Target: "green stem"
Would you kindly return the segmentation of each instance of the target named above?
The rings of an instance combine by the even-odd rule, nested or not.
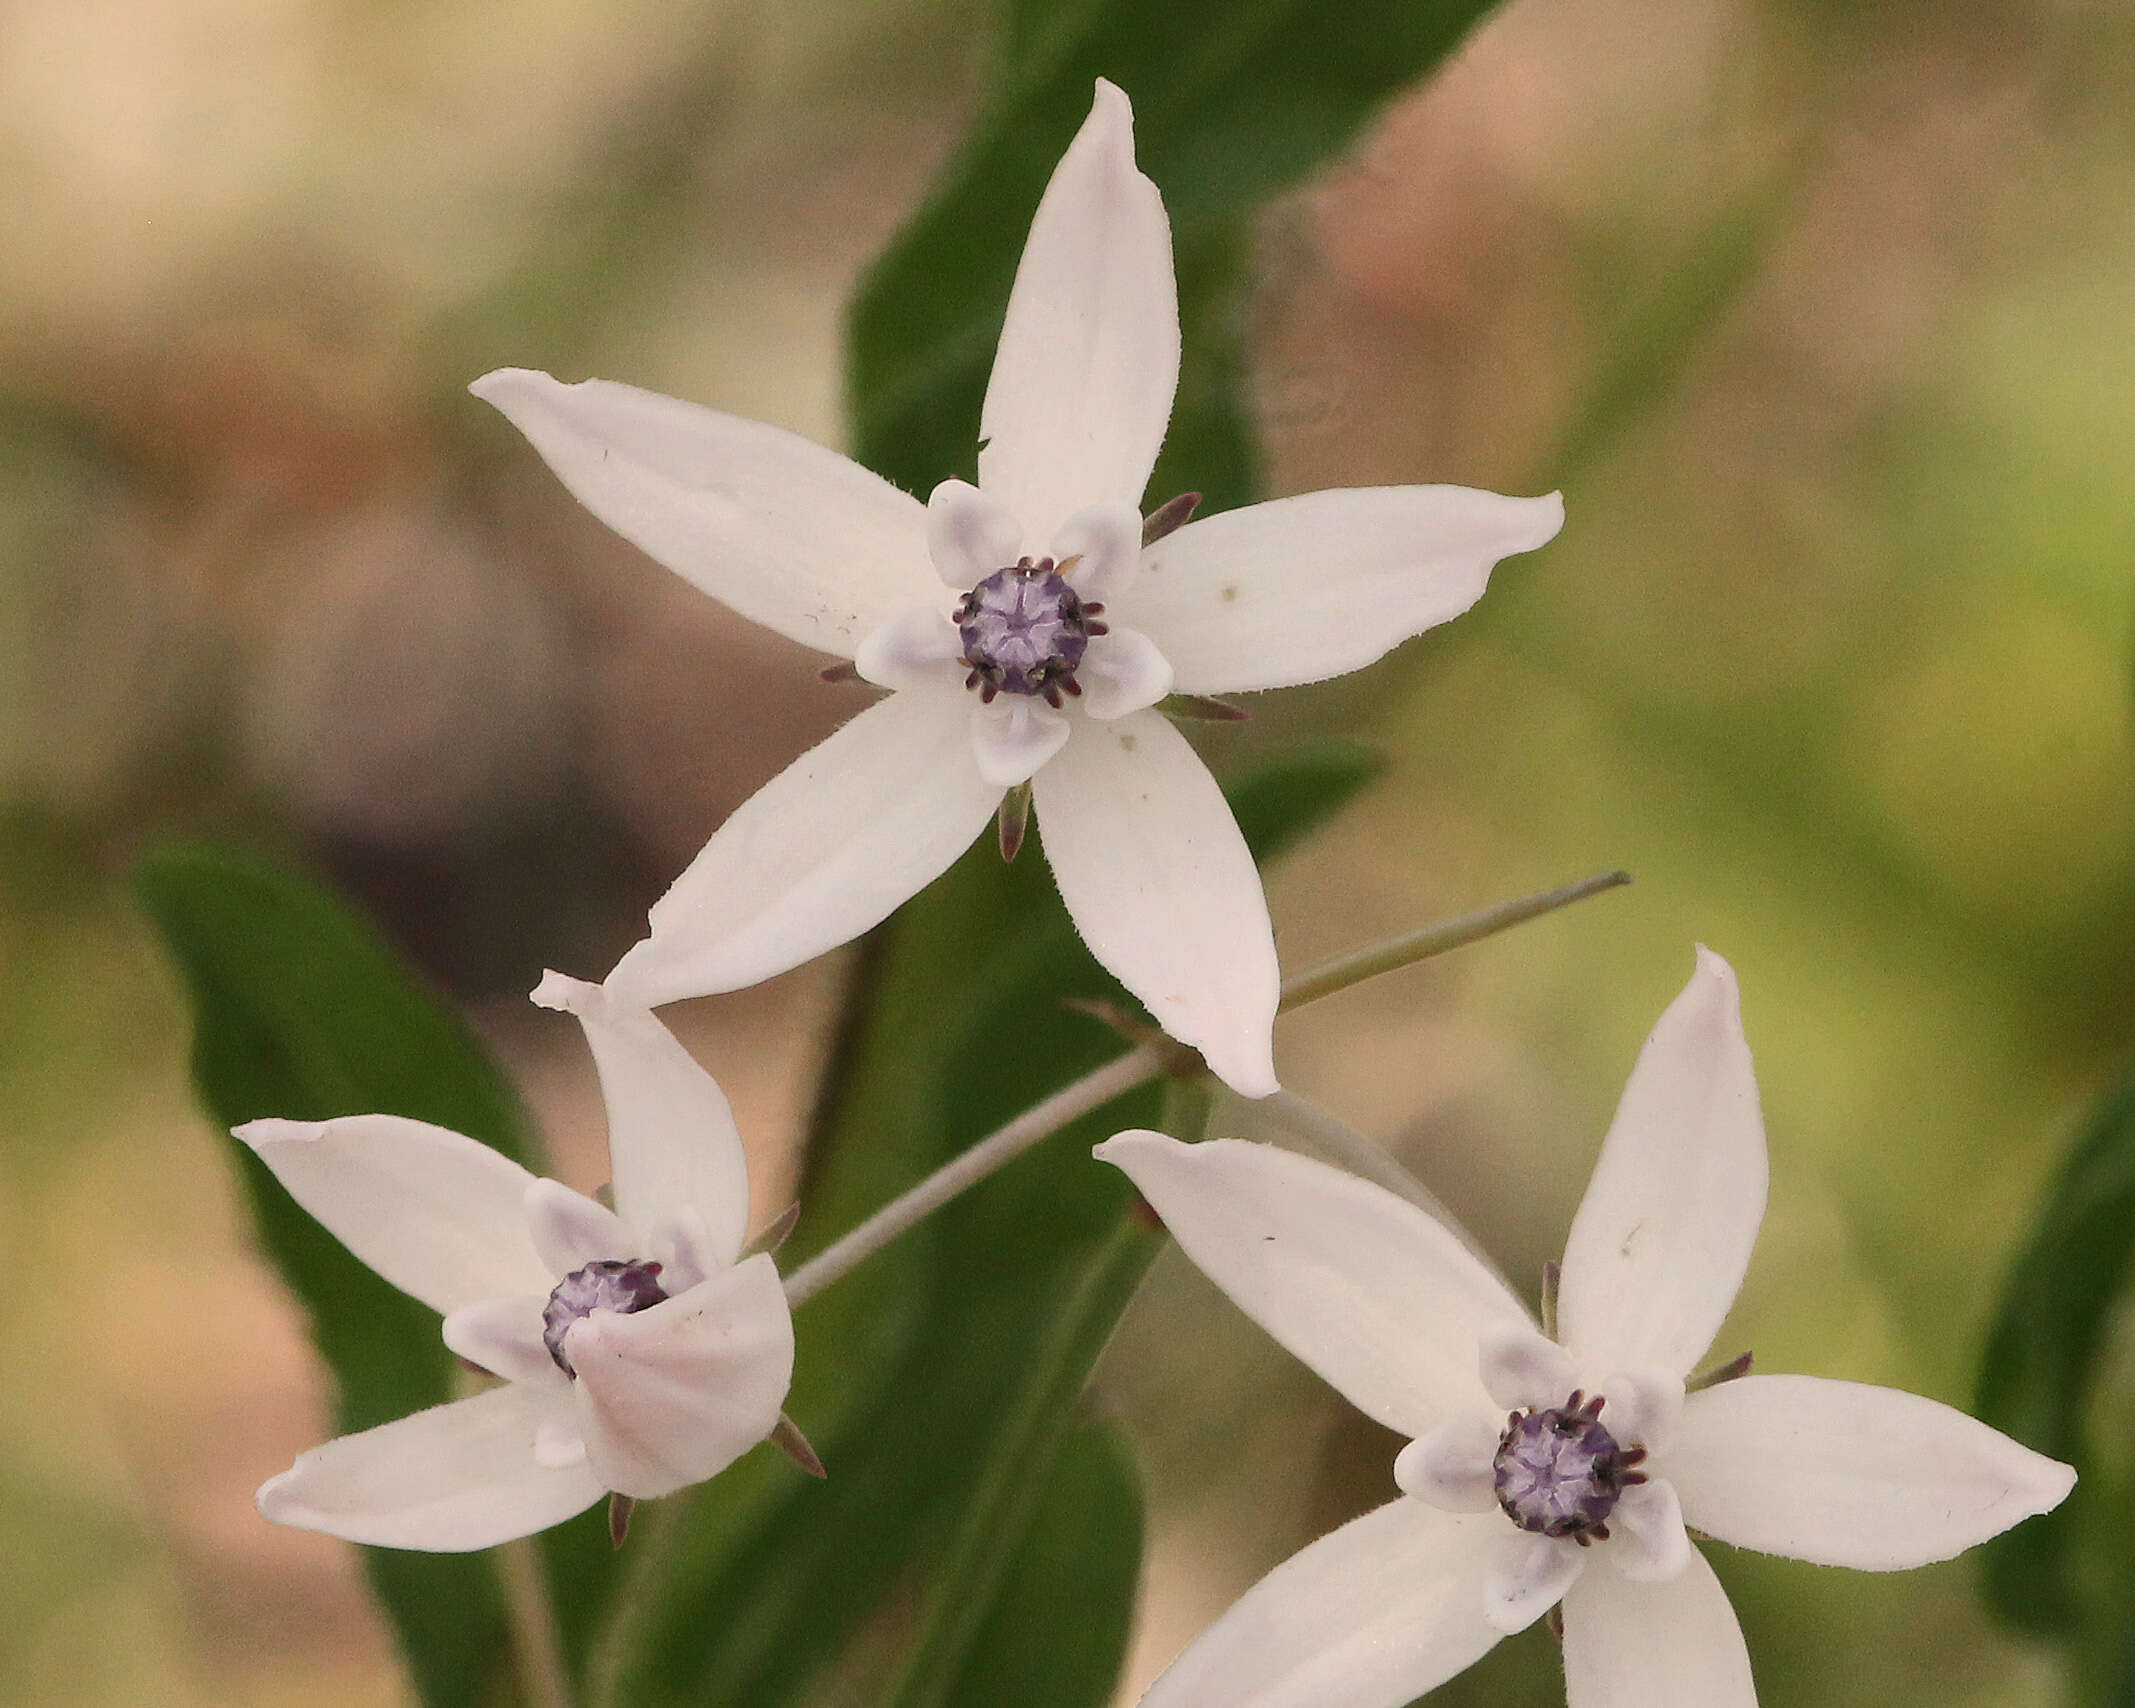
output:
[[[527,1537],[499,1546],[497,1554],[514,1649],[529,1708],[574,1708],[573,1692],[553,1620],[547,1578],[536,1537]]]
[[[1156,1050],[1144,1047],[1126,1053],[1047,1098],[956,1157],[864,1221],[785,1279],[788,1304],[796,1306],[842,1277],[861,1261],[1052,1133],[1156,1075],[1162,1066]]]
[[[1369,979],[1468,944],[1632,881],[1629,873],[1619,870],[1596,874],[1552,890],[1524,897],[1337,956],[1284,983],[1278,1012],[1287,1012]]]

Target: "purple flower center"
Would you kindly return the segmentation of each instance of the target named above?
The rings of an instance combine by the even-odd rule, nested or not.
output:
[[[657,1281],[662,1264],[603,1260],[584,1265],[557,1284],[543,1309],[543,1340],[553,1360],[568,1377],[576,1374],[565,1353],[565,1339],[570,1327],[597,1310],[629,1315],[663,1301],[669,1296]]]
[[[1106,625],[1092,620],[1104,607],[1083,601],[1049,559],[1024,559],[985,578],[958,605],[955,618],[970,673],[966,681],[989,703],[999,692],[1042,697],[1057,708],[1064,693],[1078,696],[1081,690],[1074,677],[1090,639],[1107,632]]]
[[[1512,1413],[1493,1461],[1494,1489],[1500,1507],[1522,1530],[1586,1542],[1608,1538],[1607,1520],[1625,1488],[1646,1479],[1630,1468],[1645,1457],[1643,1449],[1623,1449],[1597,1418],[1604,1402],[1599,1396],[1587,1401],[1576,1391],[1563,1407]]]

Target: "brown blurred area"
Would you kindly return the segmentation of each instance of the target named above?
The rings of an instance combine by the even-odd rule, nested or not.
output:
[[[127,860],[163,836],[206,832],[289,853],[337,879],[455,996],[522,1075],[576,1184],[599,1178],[599,1106],[574,1033],[519,1000],[545,964],[596,977],[639,932],[645,906],[735,803],[852,709],[805,653],[737,621],[586,518],[464,384],[505,363],[622,379],[839,441],[837,321],[847,291],[959,135],[984,63],[979,8],[914,0],[815,0],[776,9],[702,0],[0,0],[0,1054],[0,1264],[22,1290],[0,1321],[0,1700],[30,1704],[379,1704],[404,1695],[347,1549],[259,1522],[249,1492],[325,1431],[322,1389],[290,1305],[250,1255],[222,1157],[188,1099],[176,990],[123,895]],[[1434,479],[1568,494],[1569,528],[1462,620],[1358,678],[1277,698],[1216,759],[1352,727],[1388,750],[1387,780],[1271,885],[1286,963],[1607,865],[1634,869],[1636,889],[1285,1022],[1285,1081],[1403,1151],[1521,1277],[1555,1250],[1637,1043],[1707,940],[1737,961],[1774,1140],[1774,1211],[1729,1339],[1765,1366],[1900,1383],[1963,1404],[1996,1279],[2054,1153],[2135,1032],[2135,796],[2128,717],[2135,401],[2126,355],[2135,229],[2135,19],[2086,0],[1513,0],[1446,72],[1267,220],[1250,333],[1275,490]],[[1269,1562],[1388,1492],[1392,1447],[1168,1262],[1115,1343],[1099,1390],[1141,1449],[1158,1525],[1141,1679]],[[1724,1557],[1769,1701],[2048,1701],[2050,1665],[1983,1629],[1962,1566],[1876,1580]],[[835,963],[670,1014],[732,1094],[775,1200],[839,973]],[[1531,1639],[1446,1691],[1447,1702],[1558,1701],[1547,1640]]]

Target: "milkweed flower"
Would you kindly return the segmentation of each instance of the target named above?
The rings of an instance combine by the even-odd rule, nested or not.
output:
[[[1275,1090],[1270,1036],[1280,983],[1266,904],[1255,865],[1211,775],[1157,707],[1170,693],[1212,696],[1304,683],[1351,671],[1474,603],[1498,559],[1541,546],[1561,527],[1562,501],[1434,486],[1321,491],[1190,522],[1145,547],[1140,502],[1165,432],[1179,371],[1180,332],[1168,221],[1156,188],[1136,167],[1128,98],[1100,80],[1092,112],[1050,179],[1021,258],[983,407],[977,485],[945,480],[924,505],[846,458],[786,432],[603,380],[565,385],[538,371],[498,370],[471,388],[515,423],[578,500],[621,535],[748,619],[843,660],[892,696],[859,714],[736,811],[650,914],[650,933],[610,974],[614,991],[647,1005],[748,986],[852,939],[938,876],[1025,784],[1064,903],[1093,953],[1174,1037],[1199,1048],[1216,1074],[1246,1096]]]
[[[712,1476],[774,1431],[791,1377],[794,1341],[786,1298],[769,1254],[740,1258],[749,1207],[745,1158],[724,1094],[657,1019],[588,985],[549,974],[535,1000],[576,1013],[592,1048],[609,1117],[614,1208],[528,1171],[490,1147],[431,1124],[377,1113],[313,1123],[263,1119],[236,1129],[299,1203],[387,1281],[442,1313],[445,1344],[504,1384],[311,1449],[257,1493],[268,1519],[369,1544],[438,1552],[477,1549],[547,1528],[611,1493],[649,1499]]]
[[[1124,1132],[1096,1150],[1128,1173],[1188,1254],[1246,1312],[1370,1416],[1412,1439],[1393,1465],[1401,1497],[1315,1542],[1270,1573],[1182,1654],[1144,1697],[1143,1708],[1399,1708],[1559,1605],[1570,1708],[1753,1708],[1756,1694],[1738,1621],[1687,1529],[1741,1547],[1866,1570],[1896,1570],[1950,1557],[2063,1500],[2075,1473],[1943,1404],[1889,1389],[1805,1376],[1744,1376],[1686,1387],[1736,1297],[1765,1208],[1768,1161],[1733,971],[1703,949],[1695,973],[1642,1050],[1574,1222],[1562,1264],[1557,1341],[1538,1333],[1522,1305],[1437,1221],[1381,1188],[1291,1153],[1230,1140],[1187,1145],[1151,1132]]]

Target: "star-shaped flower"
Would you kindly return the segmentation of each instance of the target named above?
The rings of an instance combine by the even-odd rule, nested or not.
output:
[[[609,1493],[654,1498],[713,1475],[774,1431],[791,1377],[794,1345],[788,1305],[769,1254],[740,1259],[749,1205],[744,1153],[721,1090],[650,1013],[624,1007],[595,987],[549,975],[536,999],[576,1013],[592,1047],[609,1116],[614,1209],[526,1170],[487,1145],[421,1121],[373,1114],[309,1124],[268,1118],[237,1129],[299,1203],[388,1281],[442,1313],[445,1344],[505,1384],[312,1449],[258,1491],[267,1518],[369,1544],[433,1551],[477,1549],[555,1525]]]
[[[1130,1175],[1192,1259],[1253,1318],[1369,1415],[1412,1439],[1393,1466],[1403,1496],[1314,1543],[1270,1573],[1172,1664],[1142,1708],[1399,1708],[1559,1604],[1571,1708],[1753,1708],[1755,1696],[1741,1631],[1718,1583],[1686,1532],[1824,1564],[1890,1571],[1947,1558],[2063,1500],[2075,1474],[1947,1406],[1890,1389],[1802,1376],[1742,1376],[1685,1389],[1735,1299],[1764,1212],[1768,1164],[1733,971],[1702,949],[1696,973],[1644,1045],[1572,1229],[1561,1271],[1560,1344],[1537,1333],[1523,1306],[1439,1223],[1383,1189],[1291,1153],[1232,1140],[1187,1145],[1151,1132],[1122,1133],[1097,1149]]]
[[[1172,691],[1206,697],[1304,683],[1353,670],[1474,603],[1498,559],[1543,545],[1561,526],[1562,504],[1439,485],[1318,492],[1191,522],[1144,547],[1140,501],[1163,438],[1179,373],[1180,333],[1168,222],[1155,186],[1136,169],[1128,98],[1100,81],[1092,112],[1051,178],[1022,256],[983,408],[978,486],[947,480],[924,505],[845,458],[788,433],[606,381],[564,385],[537,371],[499,370],[472,387],[515,423],[578,499],[629,541],[749,619],[844,660],[893,696],[856,717],[737,810],[651,913],[651,934],[613,970],[611,987],[646,1005],[751,985],[852,939],[939,875],[1026,782],[1061,896],[1092,951],[1176,1038],[1198,1047],[1221,1078],[1248,1096],[1275,1089],[1270,1038],[1280,980],[1259,876],[1218,788],[1157,705]]]

